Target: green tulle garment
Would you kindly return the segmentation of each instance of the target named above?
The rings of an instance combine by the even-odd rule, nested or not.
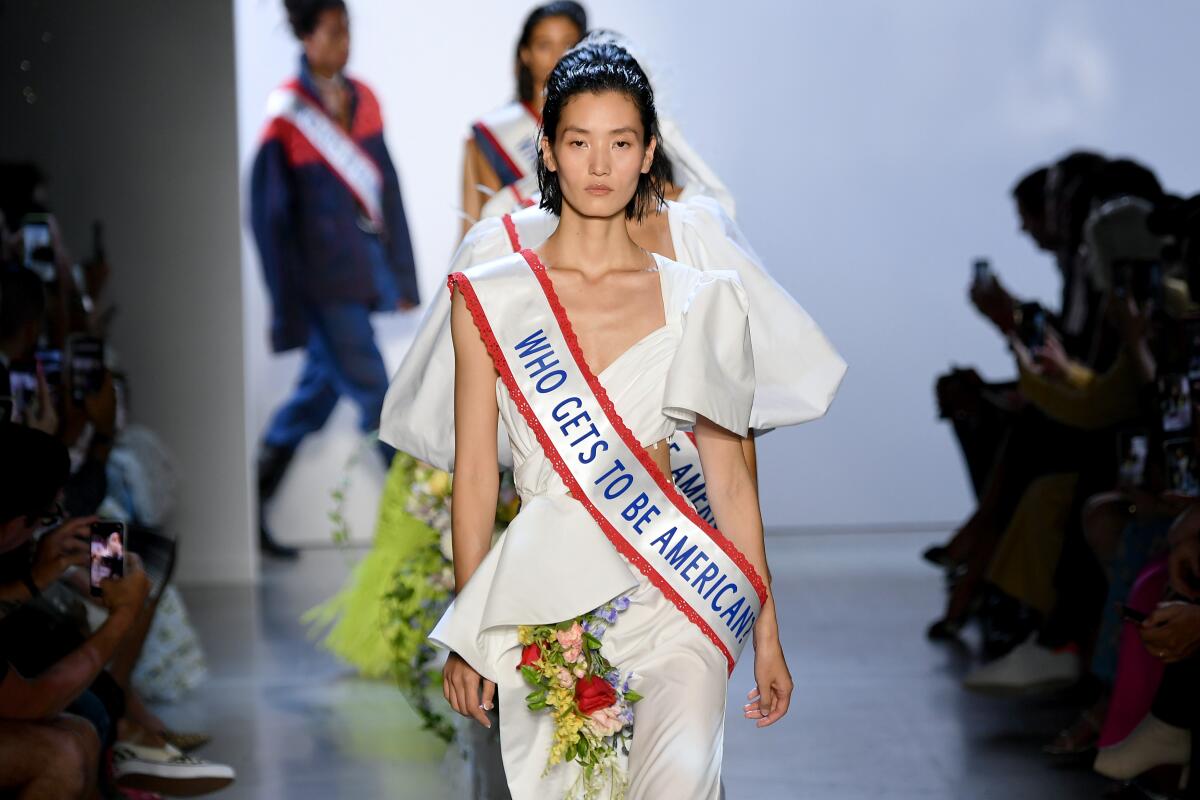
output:
[[[320,645],[355,667],[364,676],[376,678],[394,676],[397,663],[396,640],[402,621],[391,609],[389,597],[395,589],[398,573],[409,570],[439,548],[440,534],[407,510],[415,478],[420,465],[411,457],[398,452],[388,473],[377,519],[375,539],[371,550],[355,567],[342,590],[327,601],[307,612],[303,618],[315,637],[328,627]]]

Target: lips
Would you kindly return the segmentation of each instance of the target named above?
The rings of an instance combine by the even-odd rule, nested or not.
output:
[[[585,188],[585,191],[596,196],[605,196],[613,191],[611,187],[601,184],[594,184]]]

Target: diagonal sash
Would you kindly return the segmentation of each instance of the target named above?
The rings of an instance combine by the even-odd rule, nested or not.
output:
[[[313,101],[292,86],[284,86],[273,91],[268,100],[268,113],[271,117],[286,120],[309,142],[327,165],[348,188],[377,229],[382,230],[384,218],[382,202],[383,178],[378,166],[350,135]]]
[[[462,294],[504,384],[565,486],[584,506],[614,547],[646,576],[719,649],[732,670],[766,599],[766,585],[743,554],[725,537],[705,521],[658,468],[622,420],[599,381],[587,365],[545,268],[531,251],[524,250],[521,259],[505,258],[473,271],[449,275],[448,285]]]
[[[487,143],[487,149],[491,151],[490,163],[505,187],[535,173],[539,132],[541,120],[532,107],[522,102],[514,102],[493,111],[473,123],[474,132]]]
[[[708,502],[702,467],[693,432],[676,431],[669,439],[671,471],[674,482],[696,508],[702,518],[709,524],[716,528],[715,518]],[[524,249],[518,228],[511,214],[504,214],[501,219],[511,248],[513,253],[519,253]]]

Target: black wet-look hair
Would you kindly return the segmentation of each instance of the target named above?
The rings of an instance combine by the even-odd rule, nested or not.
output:
[[[345,0],[283,0],[291,29],[297,39],[303,39],[314,31],[321,13],[329,9],[347,10]]]
[[[519,100],[527,103],[532,101],[534,88],[532,72],[520,61],[520,50],[530,45],[533,33],[537,25],[546,18],[563,17],[575,24],[578,29],[580,40],[587,32],[587,14],[583,6],[572,0],[556,0],[536,7],[530,12],[526,19],[516,46],[517,94]]]
[[[631,100],[638,109],[643,128],[643,145],[649,145],[652,137],[658,138],[658,124],[653,91],[646,75],[636,60],[623,48],[610,42],[599,42],[578,47],[565,55],[554,68],[547,82],[546,97],[543,113],[543,134],[553,147],[557,137],[557,129],[563,109],[570,99],[580,94],[614,92],[622,94]],[[640,220],[647,211],[656,209],[665,201],[664,188],[671,180],[671,168],[659,142],[649,172],[639,176],[637,190],[625,209],[626,217]],[[540,146],[537,158],[537,173],[541,195],[540,206],[557,216],[561,215],[562,195],[557,174],[547,168]]]

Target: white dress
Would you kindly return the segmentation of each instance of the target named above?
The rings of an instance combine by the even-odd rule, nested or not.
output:
[[[750,304],[750,322],[757,384],[749,426],[758,433],[819,418],[828,409],[847,367],[809,314],[768,273],[731,218],[714,199],[697,196],[686,202],[669,202],[666,209],[676,260],[701,270],[734,270],[741,280]],[[380,437],[391,445],[441,469],[453,471],[453,392],[454,358],[449,326],[450,297],[441,291],[431,301],[414,342],[390,384],[383,408]],[[483,220],[471,228],[457,251],[449,272],[461,271],[526,248],[537,248],[556,230],[559,218],[539,208],[529,208],[501,218]],[[500,435],[498,445],[502,464],[512,465],[506,436]]]
[[[718,798],[728,664],[710,640],[618,553],[580,503],[572,499],[500,380],[495,387],[500,417],[512,451],[516,486],[523,508],[459,594],[429,638],[461,655],[480,674],[498,684],[501,746],[508,783],[514,800],[543,800],[568,796],[580,773],[575,763],[558,764],[543,778],[554,727],[549,713],[528,711],[524,699],[528,689],[517,669],[519,660],[518,625],[556,623],[583,614],[630,590],[631,606],[606,633],[603,651],[619,671],[635,675],[631,686],[645,697],[636,704],[633,741],[628,761],[629,798]],[[643,447],[659,442],[701,415],[742,436],[747,432],[755,390],[747,298],[734,272],[702,272],[657,256],[667,324],[640,340],[597,376],[620,415]]]

